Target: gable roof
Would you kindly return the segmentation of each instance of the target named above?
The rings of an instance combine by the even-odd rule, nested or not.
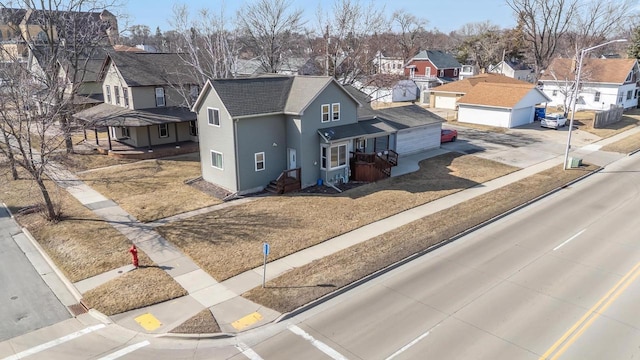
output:
[[[214,89],[233,118],[270,114],[290,114],[295,115],[302,114],[305,110],[329,84],[334,83],[344,91],[359,106],[359,102],[332,77],[322,76],[298,76],[271,75],[258,77],[208,80],[192,108],[196,112],[209,91]]]
[[[197,84],[197,81],[192,74],[192,70],[182,59],[180,54],[174,53],[121,52],[110,52],[105,60],[101,72],[103,77],[110,63],[114,63],[127,85],[132,87],[139,86],[148,86],[174,84]]]
[[[507,108],[512,108],[516,105],[528,94],[532,91],[538,92],[545,101],[550,101],[550,99],[532,84],[486,83],[478,83],[473,89],[457,101],[458,104],[476,105],[483,106]]]
[[[501,74],[489,73],[484,73],[446,84],[437,87],[430,90],[433,92],[443,92],[463,94],[468,93],[476,85],[482,83],[493,83],[510,84],[531,85],[530,83],[512,78]]]
[[[581,76],[581,80],[585,82],[598,83],[623,84],[632,70],[637,63],[637,59],[595,58],[583,59]],[[540,81],[572,80],[576,79],[573,70],[573,59],[565,58],[554,58],[550,64],[542,75]]]
[[[442,51],[438,50],[423,50],[414,56],[411,60],[429,60],[435,67],[439,69],[458,68],[463,67],[452,55]]]

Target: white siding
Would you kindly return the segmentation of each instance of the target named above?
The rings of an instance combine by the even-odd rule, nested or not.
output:
[[[455,110],[456,109],[456,105],[457,97],[453,96],[443,96],[435,95],[435,108],[439,108]]]
[[[578,101],[576,105],[576,110],[607,110],[613,105],[622,105],[626,108],[636,107],[638,98],[635,98],[636,87],[634,83],[630,84],[620,85],[595,84],[583,83],[582,91],[578,95]],[[562,84],[558,84],[553,82],[544,82],[543,92],[553,100],[547,105],[554,106],[562,105],[565,97],[562,90],[566,87]],[[626,93],[631,90],[634,96],[629,100],[626,99]],[[617,101],[619,92],[623,94],[622,102]],[[596,92],[600,93],[599,101],[595,101]],[[570,101],[567,101],[567,105],[571,107]],[[556,92],[556,96],[553,96],[554,89]]]
[[[440,147],[440,134],[441,124],[439,123],[425,126],[406,129],[398,131],[396,143],[396,152],[401,155],[405,155]]]
[[[516,127],[528,124],[533,122],[534,112],[534,107],[534,106],[517,109],[513,109],[511,115],[511,122],[510,127]]]
[[[509,128],[510,120],[511,111],[508,109],[504,109],[480,107],[461,104],[460,103],[458,113],[458,121],[461,122]]]

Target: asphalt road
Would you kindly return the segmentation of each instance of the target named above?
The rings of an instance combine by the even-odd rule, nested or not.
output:
[[[306,334],[290,329],[250,346],[263,359],[309,359],[345,358],[352,359],[537,359],[541,357],[571,359],[626,359],[640,357],[640,314],[637,310],[637,301],[640,295],[640,244],[637,219],[640,215],[640,156],[625,159],[583,182],[433,252],[303,316],[296,326]],[[322,350],[334,350],[332,357]]]
[[[0,341],[8,339],[61,321],[70,318],[70,314],[53,293],[15,242],[12,236],[20,232],[20,228],[13,221],[4,207],[0,206]]]

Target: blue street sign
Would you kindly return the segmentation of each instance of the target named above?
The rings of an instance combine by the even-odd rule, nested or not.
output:
[[[270,249],[270,247],[268,243],[263,243],[263,254],[265,255],[269,255]]]

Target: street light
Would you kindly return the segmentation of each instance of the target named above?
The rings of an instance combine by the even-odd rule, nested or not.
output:
[[[613,43],[622,42],[626,42],[628,39],[618,39],[610,41],[591,47],[582,49],[580,53],[580,57],[578,67],[578,71],[576,79],[575,88],[573,95],[572,104],[572,108],[566,147],[564,161],[564,169],[566,170],[568,167],[568,157],[570,148],[570,144],[573,127],[575,110],[578,97],[580,77],[581,77],[582,64],[583,60],[585,54],[590,51]]]

